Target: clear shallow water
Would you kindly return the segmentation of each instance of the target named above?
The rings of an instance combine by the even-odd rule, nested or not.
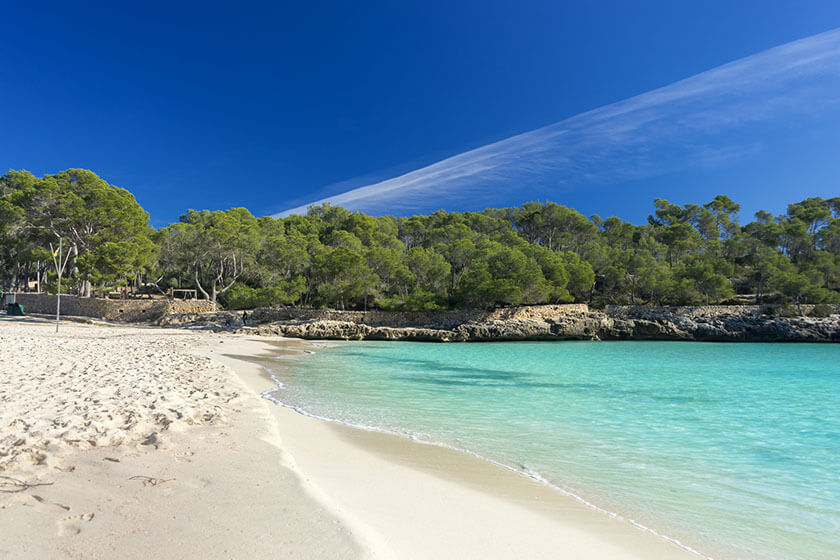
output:
[[[470,451],[542,478],[549,483],[716,558],[787,559],[832,559],[840,557],[840,345],[740,344],[661,342],[565,342],[446,344],[355,342],[341,343],[288,362],[280,378],[284,385],[271,396],[307,413],[356,425],[396,432]]]

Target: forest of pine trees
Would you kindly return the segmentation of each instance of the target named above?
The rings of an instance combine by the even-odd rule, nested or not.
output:
[[[231,309],[271,305],[408,310],[570,302],[673,305],[737,302],[840,303],[840,198],[812,198],[790,204],[783,216],[760,211],[747,224],[738,222],[739,205],[723,194],[704,204],[678,205],[656,198],[647,224],[636,225],[614,217],[586,216],[554,202],[528,202],[517,208],[487,209],[480,212],[436,212],[428,216],[374,217],[328,205],[312,207],[305,216],[256,218],[244,207],[221,211],[188,211],[177,221],[157,231],[149,225],[149,217],[129,191],[109,185],[90,170],[74,169],[38,178],[26,171],[11,171],[0,178],[0,291],[22,291],[33,285],[56,291],[50,243],[61,242],[72,251],[62,290],[86,296],[129,285],[138,290],[163,292],[172,287],[191,288]]]

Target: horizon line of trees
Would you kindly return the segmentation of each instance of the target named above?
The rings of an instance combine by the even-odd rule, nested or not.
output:
[[[840,303],[840,198],[811,198],[788,205],[786,214],[775,216],[760,210],[753,221],[741,226],[738,219],[739,205],[723,194],[708,203],[679,205],[657,198],[647,224],[636,225],[616,217],[585,216],[555,202],[528,202],[519,207],[467,212],[439,212],[409,217],[374,217],[327,204],[311,207],[306,215],[256,218],[243,207],[224,211],[188,210],[178,221],[158,230],[149,226],[149,217],[129,191],[111,185],[86,169],[71,169],[39,178],[26,171],[10,171],[0,178],[0,291],[22,291],[34,283],[54,293],[56,280],[50,246],[61,240],[72,252],[62,289],[83,296],[129,286],[139,290],[195,289],[206,298],[234,309],[271,305],[410,310],[569,302],[674,305],[731,302]]]

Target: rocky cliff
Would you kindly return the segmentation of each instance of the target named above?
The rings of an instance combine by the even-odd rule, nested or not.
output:
[[[269,309],[256,310],[250,315],[254,325],[242,329],[237,315],[231,314],[233,328],[256,334],[279,335],[309,339],[370,340],[403,340],[449,342],[462,341],[561,340],[660,340],[782,342],[840,342],[840,308],[833,307],[828,317],[810,317],[812,306],[803,306],[802,315],[781,316],[778,308],[767,306],[711,306],[687,307],[610,306],[602,310],[589,309],[585,304],[529,306],[490,310],[461,310],[419,313],[373,312],[348,312],[329,310]],[[217,313],[212,316],[166,317],[161,324],[202,321],[205,325],[218,327],[223,324],[225,313]]]

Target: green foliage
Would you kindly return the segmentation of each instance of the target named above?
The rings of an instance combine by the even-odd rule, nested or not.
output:
[[[59,238],[72,256],[68,266],[83,293],[89,293],[92,285],[109,286],[124,284],[153,263],[156,252],[150,237],[154,234],[148,224],[149,217],[129,191],[110,185],[91,171],[80,169],[70,169],[60,173],[37,178],[27,171],[10,171],[0,179],[0,278],[5,288],[12,288],[26,277],[43,278],[52,265],[52,258],[47,248],[51,243],[57,246]]]
[[[251,287],[241,283],[237,283],[221,297],[223,305],[229,309],[250,309],[258,307],[264,307],[282,305],[288,305],[298,300],[305,288],[303,277],[298,277],[290,281],[279,285],[256,288]]]
[[[578,254],[570,251],[564,251],[561,256],[563,263],[565,269],[569,275],[569,280],[566,288],[573,298],[577,301],[583,301],[588,293],[592,288],[594,283],[594,271],[591,264],[582,259]]]
[[[831,305],[823,303],[815,304],[808,315],[813,317],[824,318],[829,316],[835,313],[834,307]]]
[[[324,304],[331,306],[339,306],[342,310],[347,306],[371,295],[379,279],[377,275],[366,265],[362,256],[344,245],[340,245],[315,257],[313,265],[313,274],[317,282],[317,292]]]
[[[731,297],[734,291],[727,275],[731,273],[732,265],[723,259],[708,258],[705,254],[694,259],[685,269],[685,278],[691,281],[695,290],[704,296],[704,302],[707,306],[711,301],[719,301]]]
[[[188,278],[192,285],[208,299],[215,302],[218,296],[228,291],[243,274],[247,265],[252,265],[259,247],[259,223],[245,208],[237,208],[224,211],[200,211],[190,210],[175,223],[161,230],[161,242],[160,263],[166,275],[177,275]]]
[[[0,289],[19,289],[33,279],[48,287],[53,258],[48,245],[61,238],[72,253],[63,285],[76,294],[145,282],[163,289],[192,288],[232,309],[274,305],[411,310],[581,301],[596,304],[710,304],[748,295],[757,302],[780,302],[797,308],[804,303],[829,304],[840,301],[840,198],[811,198],[789,205],[784,216],[758,211],[754,221],[742,226],[738,222],[739,205],[723,194],[704,204],[679,205],[657,198],[647,224],[635,225],[614,217],[585,217],[573,209],[551,202],[528,202],[517,208],[489,209],[479,212],[436,212],[428,216],[374,217],[327,204],[311,208],[305,217],[257,218],[241,207],[225,211],[189,210],[176,222],[156,232],[148,226],[148,216],[129,192],[109,184],[88,170],[74,169],[38,178],[26,171],[11,171],[0,177]]]
[[[52,295],[56,295],[58,292],[58,278],[56,273],[52,272],[48,272],[43,287],[45,292]],[[78,279],[70,277],[72,278],[62,278],[61,293],[65,294],[71,293],[78,288]]]

